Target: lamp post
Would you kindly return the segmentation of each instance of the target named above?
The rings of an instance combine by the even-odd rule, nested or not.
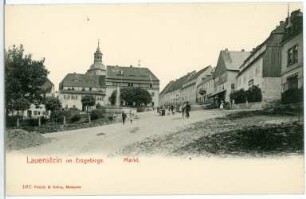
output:
[[[123,71],[118,69],[119,73],[119,74],[121,77],[121,81],[118,83],[117,88],[117,92],[115,105],[119,107],[120,107],[120,85],[118,85],[122,83],[122,81]]]

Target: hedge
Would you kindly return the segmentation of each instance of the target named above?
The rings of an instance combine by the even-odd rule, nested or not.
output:
[[[301,89],[296,88],[294,89],[290,89],[282,93],[281,98],[281,100],[283,104],[287,104],[301,102],[303,101],[303,87],[299,88]]]
[[[232,92],[230,95],[230,99],[235,101],[235,104],[246,103],[246,101],[251,102],[261,102],[262,100],[262,93],[260,88],[256,86],[252,86],[246,91],[243,89],[241,89],[237,91]]]

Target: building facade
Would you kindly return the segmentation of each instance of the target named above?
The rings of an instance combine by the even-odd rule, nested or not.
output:
[[[236,77],[239,72],[239,68],[244,61],[250,54],[250,52],[247,52],[243,50],[239,51],[230,51],[226,49],[220,52],[216,68],[215,67],[214,78],[214,92],[211,97],[214,97],[214,101],[215,107],[219,107],[222,101],[223,102],[230,102],[230,93],[234,91],[236,88]]]
[[[200,81],[197,85],[197,89],[196,93],[197,103],[201,104],[207,102],[207,100],[211,97],[214,92],[214,80],[213,78],[214,70],[210,65],[209,67],[211,68],[210,73],[207,74],[203,77],[202,77]]]
[[[60,92],[58,96],[64,108],[76,108],[84,111],[84,108],[81,101],[83,96],[90,95],[94,97],[96,101],[96,104],[105,105],[106,88],[105,83],[105,76],[103,75],[85,74],[81,74],[71,73],[66,75],[59,85],[59,90]],[[89,107],[92,108],[94,107]]]
[[[200,70],[190,77],[186,83],[184,85],[183,83],[182,91],[184,98],[182,101],[187,101],[191,104],[195,104],[199,102],[197,101],[199,93],[198,92],[198,87],[199,85],[202,81],[202,79],[210,75],[211,75],[213,69],[211,66],[207,66]]]
[[[282,53],[281,81],[282,88],[282,92],[292,89],[301,88],[303,85],[303,16],[302,11],[298,10],[293,12],[292,13],[289,19],[287,17],[288,23],[285,29],[285,32],[282,43],[283,44]]]
[[[160,105],[162,106],[175,105],[180,105],[185,101],[187,94],[181,91],[184,84],[186,84],[191,77],[195,74],[195,71],[193,71],[183,76],[178,79],[172,81],[168,83],[168,84],[159,95],[161,101]],[[187,92],[187,90],[184,91]]]
[[[262,93],[262,102],[269,102],[281,99],[281,84],[280,80],[281,66],[281,48],[282,50],[281,42],[284,34],[285,22],[281,21],[279,26],[278,26],[273,30],[268,38],[261,44],[254,49],[251,54],[244,62],[240,67],[240,71],[237,77],[237,90],[243,89],[244,90],[248,90],[251,86],[256,86],[260,88]]]
[[[107,66],[106,87],[106,104],[110,106],[110,103],[109,99],[111,95],[118,87],[121,88],[125,88],[129,87],[140,88],[147,90],[151,95],[152,99],[152,106],[158,106],[159,102],[159,81],[157,77],[147,68],[141,67],[137,67],[131,66],[127,67],[119,66]]]
[[[115,66],[105,66],[102,61],[102,55],[99,44],[94,54],[94,62],[85,74],[68,73],[59,85],[59,94],[58,96],[61,101],[64,108],[77,108],[84,111],[84,108],[81,101],[83,96],[90,95],[94,97],[97,105],[99,103],[101,106],[110,105],[110,97],[115,90],[128,87],[138,87],[146,90],[152,95],[152,102],[151,106],[158,106],[159,102],[159,79],[147,68],[129,66],[131,67]],[[94,106],[90,108],[96,108]]]

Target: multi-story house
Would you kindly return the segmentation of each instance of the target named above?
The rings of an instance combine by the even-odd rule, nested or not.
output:
[[[248,90],[251,86],[256,86],[260,88],[262,93],[262,102],[269,102],[280,99],[281,91],[280,73],[281,71],[281,48],[282,50],[281,42],[284,34],[285,22],[281,21],[279,26],[278,26],[272,31],[267,39],[261,44],[255,48],[240,67],[239,75],[238,73],[237,78],[237,86],[236,91],[241,89]]]
[[[226,49],[220,52],[217,64],[215,69],[214,76],[214,92],[212,95],[214,98],[215,107],[219,107],[222,101],[225,102],[230,102],[230,93],[234,91],[236,88],[236,77],[239,72],[239,66],[241,66],[244,61],[250,54],[250,52],[247,52],[243,50],[239,51],[230,51]]]
[[[286,19],[288,20],[287,24],[282,42],[283,45],[282,50],[281,78],[282,92],[284,92],[290,89],[295,89],[303,87],[303,13],[299,10],[297,10],[292,12],[290,17]]]
[[[59,92],[60,92],[58,96],[64,108],[76,108],[82,110],[84,110],[81,100],[84,95],[90,95],[94,97],[96,101],[96,104],[105,105],[104,102],[106,94],[105,77],[104,75],[82,74],[71,73],[66,75],[64,79],[60,82],[59,87]],[[92,106],[88,109],[93,108]]]
[[[209,75],[211,75],[212,69],[212,67],[211,66],[207,66],[192,75],[183,85],[181,90],[182,94],[182,101],[187,101],[191,104],[195,104],[197,101],[197,97],[198,93],[197,92],[197,88],[203,78]]]
[[[168,103],[170,100],[170,93],[168,91],[171,86],[174,82],[173,80],[169,82],[164,88],[159,95],[159,105],[165,105],[167,101]]]
[[[183,85],[187,82],[189,78],[195,74],[195,71],[194,71],[187,74],[176,80],[169,82],[167,85],[160,94],[161,103],[160,104],[161,106],[166,105],[164,106],[171,105],[179,105],[183,103],[184,101],[184,97],[182,92],[181,91]]]
[[[128,67],[118,66],[107,66],[106,85],[106,98],[107,104],[110,104],[109,98],[114,91],[119,87],[120,88],[133,87],[138,87],[146,90],[151,94],[152,98],[152,106],[158,106],[159,104],[159,80],[148,68],[142,67],[136,67],[132,66]]]
[[[213,80],[214,69],[210,66],[208,67],[211,67],[211,71],[210,74],[207,74],[203,77],[201,79],[197,86],[196,97],[197,95],[197,103],[201,104],[206,102],[211,96],[214,92],[214,78]]]

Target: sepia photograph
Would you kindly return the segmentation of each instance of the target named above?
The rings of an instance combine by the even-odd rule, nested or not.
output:
[[[188,3],[143,3],[74,4],[4,4],[4,97],[5,189],[7,196],[86,195],[118,195],[249,194],[304,194],[304,154],[303,41],[303,3],[294,2],[257,3],[253,2],[219,3],[206,2]]]

